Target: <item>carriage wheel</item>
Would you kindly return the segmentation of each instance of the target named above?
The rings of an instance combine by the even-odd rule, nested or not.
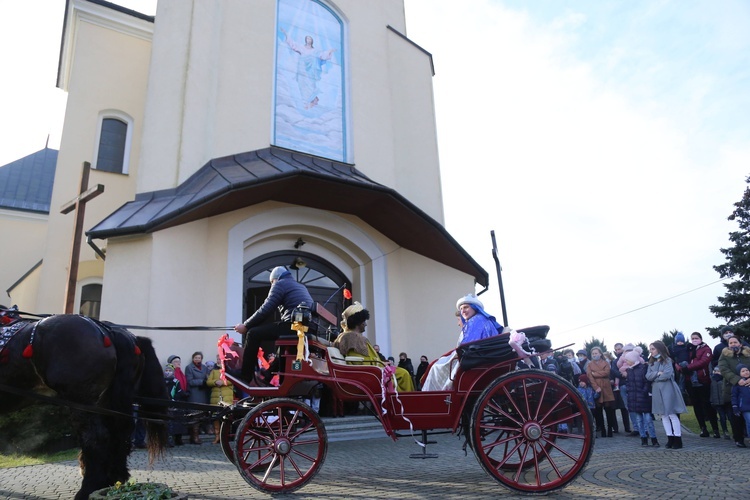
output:
[[[238,428],[243,418],[252,407],[252,397],[238,402],[234,405],[233,411],[224,415],[221,423],[220,432],[220,442],[224,455],[232,464],[236,465],[235,452],[235,439]]]
[[[471,423],[471,437],[474,451],[481,466],[500,483],[513,490],[526,493],[544,493],[563,488],[582,472],[591,455],[594,439],[591,414],[584,400],[573,386],[555,374],[538,370],[518,370],[502,376],[485,389],[474,408]]]
[[[236,434],[235,452],[236,464],[243,478],[252,486],[261,491],[272,493],[284,493],[293,491],[307,484],[317,473],[324,462],[327,450],[327,435],[323,424],[318,415],[308,406],[296,400],[283,398],[263,402],[250,411],[240,423]]]

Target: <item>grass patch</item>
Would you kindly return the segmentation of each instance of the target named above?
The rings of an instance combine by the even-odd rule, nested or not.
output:
[[[695,416],[693,406],[687,406],[688,413],[682,414],[679,415],[681,424],[696,434],[700,434],[701,430]]]
[[[64,461],[77,460],[79,449],[78,448],[48,454],[30,455],[14,454],[10,455],[4,454],[0,454],[0,468],[5,468],[52,463]]]

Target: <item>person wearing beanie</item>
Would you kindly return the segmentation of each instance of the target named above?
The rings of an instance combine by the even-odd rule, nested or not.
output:
[[[674,364],[675,374],[675,380],[681,391],[684,393],[686,388],[685,379],[685,374],[682,373],[681,363],[689,361],[689,355],[688,346],[685,342],[685,338],[682,332],[678,331],[674,337],[674,342],[668,349],[669,356],[672,360]]]
[[[723,349],[718,364],[722,376],[724,380],[724,402],[726,411],[730,417],[731,421],[733,438],[737,447],[745,448],[744,437],[746,425],[742,414],[737,415],[733,407],[733,403],[732,399],[734,388],[738,386],[743,387],[750,386],[750,381],[746,380],[738,373],[742,367],[741,365],[750,366],[750,348],[742,345],[741,340],[735,336],[730,336],[727,340],[727,347]]]
[[[658,339],[649,345],[650,356],[646,375],[646,379],[652,383],[652,413],[662,415],[662,423],[668,438],[665,448],[679,449],[683,447],[681,435],[681,426],[678,414],[682,414],[687,412],[681,391],[674,380],[674,366],[673,361],[670,357],[666,345]]]
[[[712,349],[702,341],[702,336],[698,331],[690,334],[690,343],[688,347],[689,357],[688,361],[683,361],[679,363],[681,369],[685,377],[685,385],[698,423],[701,430],[700,437],[710,437],[706,422],[706,418],[710,422],[714,438],[720,438],[717,416],[711,405],[710,399],[711,383],[710,366],[712,358]]]
[[[586,373],[587,366],[589,362],[587,350],[583,349],[579,349],[576,354],[577,358],[577,363],[582,374]]]
[[[631,343],[628,343],[622,346],[616,362],[616,370],[620,375],[620,390],[621,396],[625,409],[620,411],[624,422],[627,417],[630,420],[632,431],[627,435],[631,437],[637,437],[639,434],[634,417],[629,413],[627,387],[625,377],[628,375],[626,371],[628,367],[625,363],[624,354],[628,353],[633,351],[635,346]],[[615,350],[617,351],[617,346],[622,344],[615,344]]]
[[[241,377],[248,381],[253,380],[257,366],[258,349],[263,341],[275,341],[281,334],[290,332],[292,324],[291,319],[293,310],[302,303],[312,308],[313,300],[305,285],[299,283],[285,267],[279,266],[270,271],[269,280],[271,284],[268,296],[260,307],[243,323],[235,325],[234,330],[242,335],[244,350]],[[265,320],[273,315],[277,309],[281,309],[281,321],[265,324]],[[265,349],[269,351],[274,349]]]
[[[180,359],[177,355],[173,355],[168,358],[169,362],[164,366],[164,376],[167,392],[171,400],[176,401],[187,401],[187,392],[182,389],[181,383],[176,374],[177,366],[176,368],[175,361],[179,364]],[[184,444],[182,436],[187,433],[187,428],[179,418],[169,419],[167,426],[168,442],[167,447],[180,446]],[[183,415],[185,411],[171,409],[169,412],[170,416],[176,416]]]
[[[457,300],[456,307],[461,327],[457,346],[463,344],[487,338],[498,334],[503,330],[503,326],[498,323],[493,316],[485,311],[482,303],[475,295],[467,294]],[[455,373],[458,369],[459,363],[454,361],[457,357],[456,349],[454,349],[434,362],[424,377],[425,381],[422,387],[421,391],[451,390]]]
[[[740,362],[736,367],[736,373],[746,385],[742,385],[738,384],[732,387],[732,394],[731,399],[734,417],[743,417],[745,425],[745,432],[750,436],[750,368],[746,365]]]
[[[640,437],[642,446],[648,446],[648,440],[650,436],[652,446],[660,447],[655,431],[655,427],[651,416],[652,404],[649,387],[649,383],[646,377],[647,367],[643,360],[641,347],[637,346],[622,355],[625,371],[625,383],[627,388],[628,406],[629,414],[633,421],[633,427]]]
[[[352,305],[348,307],[342,312],[341,333],[334,342],[334,347],[340,350],[343,355],[347,357],[357,358],[357,361],[345,361],[349,364],[361,364],[383,366],[378,354],[364,335],[371,313],[359,303],[355,301]],[[414,391],[412,376],[404,368],[395,367],[395,373],[396,385],[399,392],[407,392]]]

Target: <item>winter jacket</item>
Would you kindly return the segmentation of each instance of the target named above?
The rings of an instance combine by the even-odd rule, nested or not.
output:
[[[685,377],[689,379],[692,372],[696,372],[699,383],[704,386],[708,386],[711,382],[710,374],[710,366],[712,359],[712,350],[707,344],[702,343],[694,349],[690,349],[690,358],[687,367],[688,372],[685,372]]]
[[[686,413],[687,411],[681,392],[674,379],[673,361],[667,357],[649,364],[646,374],[646,379],[652,382],[652,413],[660,415],[669,415]]]
[[[221,369],[218,367],[210,371],[206,384],[210,389],[210,404],[214,405],[218,405],[220,402],[232,405],[234,398],[234,392],[232,383],[227,379],[223,385],[217,386],[216,384],[217,380],[221,379]]]
[[[399,358],[398,367],[402,368],[407,371],[410,375],[414,376],[414,372],[413,365],[411,359],[407,357],[404,361],[400,359]]]
[[[610,383],[610,377],[611,367],[610,362],[603,358],[596,360],[590,360],[587,366],[587,373],[591,386],[595,391],[600,388],[601,392],[598,402],[603,403],[616,400],[615,399],[612,387]]]
[[[732,405],[733,409],[738,409],[742,412],[750,412],[750,386],[744,386],[736,385],[732,387],[731,400]]]
[[[712,406],[716,407],[724,405],[724,383],[723,378],[717,381],[712,376],[711,380],[710,395],[710,402]]]
[[[261,324],[278,308],[281,313],[281,321],[286,322],[291,321],[291,315],[293,310],[302,303],[305,303],[308,307],[312,307],[313,300],[305,285],[298,282],[290,274],[284,275],[271,285],[269,293],[267,297],[259,309],[249,318],[243,324],[249,329]]]
[[[585,401],[589,408],[595,408],[595,391],[591,387],[587,387],[581,388],[580,386],[576,388]]]
[[[189,391],[188,401],[191,402],[207,404],[209,403],[209,388],[205,385],[209,372],[208,368],[202,363],[199,368],[194,363],[190,363],[185,370],[185,375],[187,380]]]
[[[627,369],[627,377],[625,378],[627,390],[628,408],[629,411],[639,413],[651,413],[652,408],[651,389],[651,383],[646,379],[647,365],[643,363],[639,364]]]
[[[737,364],[744,364],[750,367],[750,347],[742,346],[739,352],[735,354],[729,347],[723,349],[719,359],[718,366],[724,379],[724,390],[723,394],[725,403],[731,402],[732,391],[732,387],[736,385],[741,378],[736,371]]]

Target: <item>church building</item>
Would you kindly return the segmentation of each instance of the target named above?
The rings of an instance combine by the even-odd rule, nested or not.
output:
[[[84,231],[75,283],[75,309],[120,324],[155,326],[230,326],[242,322],[263,302],[269,290],[269,270],[283,264],[308,287],[314,299],[340,318],[347,291],[372,312],[366,336],[386,354],[436,357],[454,347],[458,332],[454,315],[456,298],[488,287],[488,274],[445,229],[432,84],[433,56],[408,37],[403,0],[159,0],[155,16],[148,16],[102,0],[67,0],[57,84],[68,96],[41,265],[20,270],[9,301],[28,311],[63,313],[75,217],[58,209],[80,195],[83,161],[91,164],[89,186],[103,185],[104,192],[85,203]],[[160,359],[176,353],[186,360],[196,350],[213,360],[219,332],[186,329],[176,331],[132,330],[153,338]]]

